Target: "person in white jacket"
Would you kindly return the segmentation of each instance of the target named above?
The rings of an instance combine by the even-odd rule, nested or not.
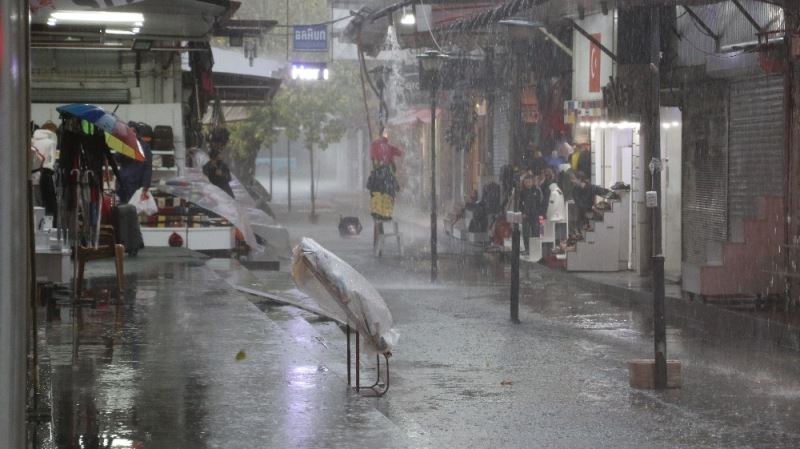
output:
[[[57,157],[57,136],[53,131],[41,128],[34,131],[31,143],[31,150],[33,163],[32,166],[35,171],[32,176],[34,187],[36,203],[45,207],[46,215],[54,215],[56,207],[55,188],[53,181],[53,171]]]
[[[549,202],[546,214],[546,219],[549,221],[562,221],[566,220],[564,195],[556,182],[550,184],[549,189],[550,189]]]

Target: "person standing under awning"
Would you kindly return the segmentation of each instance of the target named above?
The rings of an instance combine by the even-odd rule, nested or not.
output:
[[[146,159],[142,162],[126,157],[121,157],[117,158],[117,162],[119,169],[119,176],[117,180],[117,194],[122,204],[127,204],[138,189],[142,188],[142,201],[149,199],[149,190],[152,178],[152,152],[150,146],[153,136],[153,131],[152,127],[144,123],[129,122],[128,125],[135,130]]]

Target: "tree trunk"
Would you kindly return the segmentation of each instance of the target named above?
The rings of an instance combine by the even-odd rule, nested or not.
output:
[[[244,186],[250,186],[255,181],[256,165],[256,161],[259,151],[250,151],[245,157],[241,158],[238,153],[234,153],[230,159],[232,170],[234,174]]]
[[[314,164],[314,148],[313,144],[309,144],[310,164],[310,171],[311,187],[310,191],[311,197],[311,210],[310,219],[312,223],[316,223],[317,217],[315,207],[315,187]]]

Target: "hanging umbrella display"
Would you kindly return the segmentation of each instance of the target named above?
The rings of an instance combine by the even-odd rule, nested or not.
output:
[[[55,109],[60,113],[73,116],[79,119],[87,121],[95,125],[106,133],[105,142],[112,150],[129,158],[139,161],[144,161],[146,157],[143,149],[136,136],[135,131],[113,114],[106,111],[101,107],[89,104],[70,104],[61,106]]]

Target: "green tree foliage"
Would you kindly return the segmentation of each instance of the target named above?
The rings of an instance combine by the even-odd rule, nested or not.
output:
[[[235,173],[243,183],[251,182],[255,176],[255,161],[260,149],[274,144],[279,134],[274,128],[285,128],[288,138],[294,141],[302,139],[306,144],[313,167],[314,150],[326,150],[330,145],[342,139],[348,130],[358,129],[365,123],[362,97],[357,64],[353,62],[335,62],[329,66],[331,76],[328,81],[286,81],[270,104],[253,108],[248,119],[227,125],[231,135],[228,146],[230,159]],[[312,217],[315,212],[315,180],[312,175]]]
[[[246,120],[230,123],[226,126],[230,132],[230,139],[228,145],[228,156],[235,174],[244,185],[251,184],[255,179],[256,159],[261,148],[273,145],[278,136],[278,132],[273,129],[281,124],[279,120],[280,115],[279,111],[274,105],[268,105],[263,107],[253,108]]]
[[[274,100],[273,107],[280,111],[282,125],[286,130],[289,139],[294,140],[302,137],[309,152],[310,166],[312,167],[311,186],[312,220],[316,219],[315,206],[316,194],[314,168],[314,153],[316,149],[325,150],[329,145],[342,139],[349,127],[358,128],[352,123],[358,123],[358,108],[361,92],[358,83],[358,66],[354,63],[337,62],[330,66],[331,79],[327,81],[293,81],[286,83]]]

